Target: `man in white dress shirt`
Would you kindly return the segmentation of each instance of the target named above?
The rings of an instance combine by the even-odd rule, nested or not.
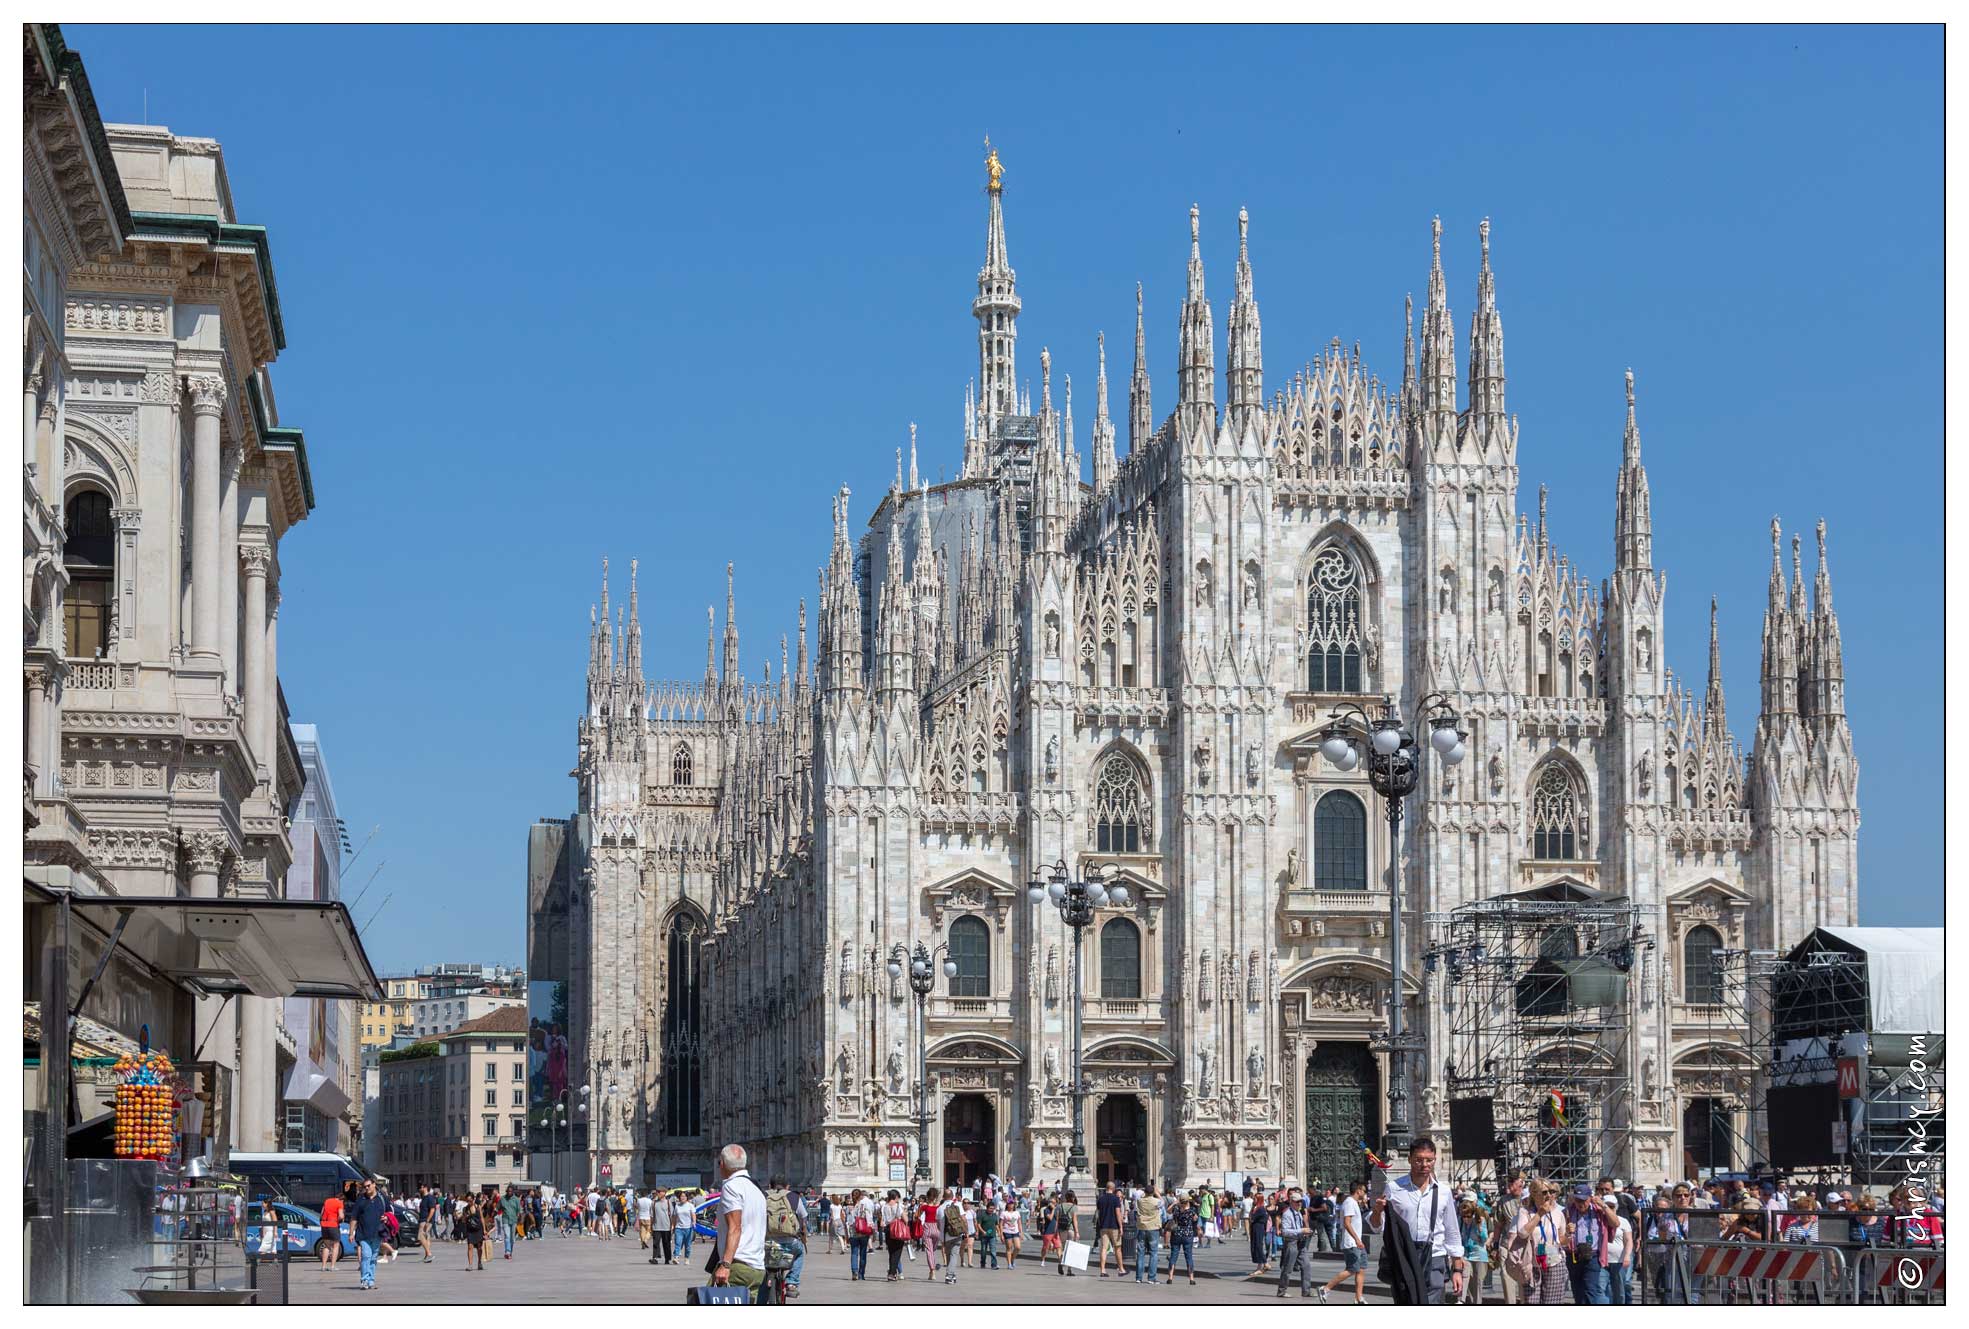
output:
[[[1381,1211],[1391,1208],[1406,1224],[1414,1242],[1429,1244],[1429,1258],[1426,1270],[1426,1304],[1443,1304],[1446,1283],[1452,1298],[1460,1298],[1466,1269],[1455,1198],[1449,1187],[1434,1176],[1437,1152],[1433,1139],[1424,1135],[1413,1142],[1409,1151],[1410,1174],[1392,1181],[1386,1195],[1375,1205],[1386,1239],[1393,1239]]]

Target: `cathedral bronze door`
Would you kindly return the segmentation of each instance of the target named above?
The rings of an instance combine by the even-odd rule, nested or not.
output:
[[[1138,1183],[1146,1180],[1148,1148],[1146,1112],[1140,1100],[1132,1095],[1116,1094],[1103,1099],[1097,1111],[1095,1127],[1097,1144],[1095,1178],[1097,1185]]]
[[[1379,1074],[1373,1055],[1365,1044],[1322,1041],[1307,1060],[1304,1073],[1307,1133],[1304,1180],[1330,1182],[1366,1178],[1370,1170],[1362,1144],[1378,1146],[1380,1133]]]
[[[980,1094],[962,1094],[951,1098],[943,1114],[944,1186],[960,1186],[978,1183],[995,1170],[995,1115],[991,1103]]]

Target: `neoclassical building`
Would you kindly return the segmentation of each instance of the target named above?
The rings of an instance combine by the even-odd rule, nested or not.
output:
[[[281,542],[315,505],[302,431],[280,422],[269,368],[286,341],[266,230],[238,220],[219,143],[153,126],[102,124],[77,57],[54,24],[23,25],[26,79],[24,389],[24,855],[27,880],[91,895],[279,896],[294,852],[288,822],[305,780],[279,687],[277,638]],[[121,953],[109,963],[82,1014],[129,1040],[148,1024],[157,1047],[233,1067],[233,1147],[280,1148],[282,1067],[299,1055],[270,998],[190,999]],[[75,941],[92,955],[100,937]]]
[[[1194,207],[1176,347],[1174,409],[1156,412],[1139,288],[1132,365],[1118,420],[1098,337],[1091,418],[1042,348],[1037,400],[1017,376],[1019,295],[1009,258],[1001,165],[991,157],[985,260],[976,282],[978,377],[966,397],[959,477],[928,485],[911,454],[858,532],[846,488],[836,496],[811,648],[805,603],[776,677],[743,675],[732,577],[701,682],[645,683],[634,566],[626,614],[605,583],[592,630],[571,859],[573,1017],[579,1074],[603,1106],[594,1143],[615,1178],[707,1165],[711,1146],[741,1140],[765,1169],[838,1187],[888,1181],[896,1141],[914,1162],[918,1033],[934,1083],[932,1177],[1059,1175],[1068,1153],[1072,1004],[1083,1012],[1089,1146],[1097,1177],[1346,1176],[1381,1128],[1387,1065],[1368,1045],[1397,999],[1432,1043],[1416,1070],[1419,1127],[1446,1130],[1443,1057],[1422,921],[1467,902],[1561,883],[1633,901],[1650,938],[1631,988],[1633,1101],[1616,1168],[1652,1178],[1683,1170],[1689,1109],[1730,1112],[1712,1072],[1743,1063],[1742,1041],[1718,1040],[1714,973],[1722,953],[1790,945],[1816,924],[1856,920],[1858,801],[1822,524],[1809,586],[1794,536],[1789,581],[1775,523],[1760,712],[1747,756],[1726,723],[1714,613],[1703,687],[1671,672],[1632,375],[1608,411],[1612,560],[1599,583],[1548,539],[1543,490],[1533,519],[1519,512],[1519,422],[1506,408],[1503,331],[1485,223],[1462,384],[1437,225],[1425,307],[1393,381],[1337,340],[1267,385],[1246,214],[1219,356]],[[1336,704],[1447,693],[1470,731],[1462,765],[1426,764],[1397,856],[1363,771],[1342,774],[1317,756],[1311,735]],[[1077,992],[1058,912],[1026,903],[1025,882],[1057,862],[1121,876],[1134,897],[1086,930]],[[894,946],[947,946],[958,975],[939,979],[919,1032],[915,998],[884,966]],[[1392,881],[1412,915],[1404,992],[1391,994],[1387,922]]]

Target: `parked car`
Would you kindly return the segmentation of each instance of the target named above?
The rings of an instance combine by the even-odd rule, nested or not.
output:
[[[271,1207],[275,1212],[276,1231],[283,1232],[290,1259],[318,1259],[327,1243],[322,1233],[319,1211],[286,1202],[275,1201],[268,1205],[256,1202],[250,1206],[246,1240],[248,1255],[256,1257],[261,1255],[262,1234],[268,1225],[264,1209]],[[345,1223],[338,1231],[343,1258],[355,1259],[357,1252],[349,1227]],[[270,1243],[264,1254],[269,1258],[276,1258],[280,1251]]]

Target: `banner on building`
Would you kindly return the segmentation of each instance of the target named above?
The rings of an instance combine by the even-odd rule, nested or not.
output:
[[[530,1132],[543,1135],[553,1127],[554,1111],[569,1086],[568,985],[563,979],[528,982],[528,1117]]]

